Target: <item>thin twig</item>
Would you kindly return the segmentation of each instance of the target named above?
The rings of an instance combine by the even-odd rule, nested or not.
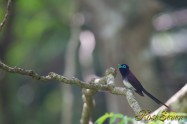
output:
[[[8,18],[8,14],[9,16],[11,6],[12,0],[8,0],[7,6],[7,10],[5,15],[1,23],[0,24],[0,31],[1,31],[6,22]]]

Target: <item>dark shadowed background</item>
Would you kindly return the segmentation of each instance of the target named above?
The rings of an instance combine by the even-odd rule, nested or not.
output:
[[[45,75],[52,71],[70,77],[76,77],[85,81],[89,81],[93,78],[103,76],[105,71],[108,67],[117,67],[117,64],[126,63],[129,65],[132,71],[142,83],[147,90],[164,102],[168,99],[186,83],[187,77],[187,7],[187,0],[84,0],[15,0],[12,5],[10,15],[7,22],[0,35],[0,60],[11,66],[15,66],[34,70],[40,74]],[[7,73],[0,69],[0,124],[78,124],[81,116],[82,106],[81,89],[76,86],[65,85],[55,82],[47,82],[37,81],[25,76]],[[107,112],[121,113],[130,116],[135,116],[132,110],[129,106],[124,96],[116,96],[104,92],[100,92],[95,95],[96,104],[92,119],[95,120],[99,117]],[[142,107],[146,109],[154,110],[160,106],[147,97],[143,98],[137,95],[136,97]],[[0,0],[0,20],[2,20],[6,11],[7,0]],[[116,81],[118,86],[123,86],[119,72]]]

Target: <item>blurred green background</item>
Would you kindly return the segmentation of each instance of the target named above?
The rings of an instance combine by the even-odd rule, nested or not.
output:
[[[186,83],[187,77],[187,12],[185,0],[159,0],[155,1],[147,0],[121,0],[117,1],[111,0],[44,0],[17,0],[12,3],[10,15],[7,22],[0,35],[0,60],[11,66],[15,66],[27,69],[31,69],[42,75],[46,75],[52,71],[70,77],[76,77],[81,80],[88,81],[95,77],[100,77],[104,75],[105,69],[112,66],[116,68],[118,63],[127,63],[146,89],[164,102],[168,99]],[[75,124],[79,123],[82,110],[82,105],[81,88],[74,86],[64,85],[58,82],[46,82],[33,80],[29,77],[16,74],[11,74],[0,70],[0,124]],[[95,120],[106,112],[111,112],[122,113],[129,116],[134,116],[133,112],[127,103],[124,96],[116,96],[104,92],[100,92],[95,95],[96,104],[92,119]],[[141,107],[152,110],[160,107],[147,97],[143,98],[136,95]],[[7,0],[0,0],[0,20],[2,20],[6,11]],[[122,86],[120,74],[116,77],[117,86]]]

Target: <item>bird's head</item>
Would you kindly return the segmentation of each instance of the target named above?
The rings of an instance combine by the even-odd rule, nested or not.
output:
[[[120,72],[123,77],[125,77],[129,72],[129,66],[126,64],[120,64],[122,65],[118,64],[118,67]]]

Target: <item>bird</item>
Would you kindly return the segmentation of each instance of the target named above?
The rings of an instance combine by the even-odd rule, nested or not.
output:
[[[120,72],[123,79],[123,83],[125,86],[125,87],[134,91],[140,95],[140,96],[144,96],[144,94],[145,94],[153,100],[158,104],[159,104],[163,105],[169,109],[169,107],[158,99],[152,95],[146,90],[145,89],[140,82],[131,71],[129,68],[130,67],[126,64],[118,64],[118,67]]]

